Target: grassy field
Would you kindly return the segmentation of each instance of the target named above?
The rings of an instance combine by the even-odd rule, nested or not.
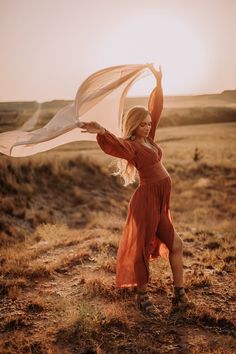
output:
[[[235,320],[233,313],[235,306],[235,249],[236,209],[235,205],[236,189],[236,122],[223,122],[215,124],[201,124],[165,127],[158,130],[156,140],[164,151],[163,162],[172,178],[171,213],[175,228],[184,241],[184,258],[185,284],[189,297],[196,303],[196,307],[181,314],[171,314],[170,300],[172,289],[172,277],[168,261],[159,258],[150,264],[151,269],[150,294],[161,311],[161,316],[155,320],[148,319],[135,307],[135,289],[123,290],[114,288],[116,254],[126,216],[128,202],[138,183],[125,188],[121,184],[120,179],[111,175],[111,164],[115,159],[103,153],[95,142],[80,142],[65,145],[50,151],[27,158],[10,158],[0,155],[0,239],[1,245],[0,254],[0,353],[95,353],[99,354],[122,353],[236,353]]]

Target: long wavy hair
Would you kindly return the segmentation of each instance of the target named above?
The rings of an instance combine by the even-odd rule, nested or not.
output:
[[[135,106],[128,110],[123,117],[122,126],[122,138],[124,139],[131,140],[135,139],[135,133],[136,129],[139,125],[147,116],[150,112],[143,106]],[[117,170],[111,174],[115,176],[120,175],[124,182],[123,185],[126,186],[135,182],[136,181],[137,171],[134,165],[126,160],[118,158],[116,164]]]

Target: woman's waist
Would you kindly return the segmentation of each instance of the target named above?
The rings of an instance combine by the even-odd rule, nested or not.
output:
[[[138,170],[140,184],[144,184],[156,182],[164,178],[169,177],[170,179],[170,176],[168,172],[160,160],[158,162],[152,165],[148,166],[146,166]]]

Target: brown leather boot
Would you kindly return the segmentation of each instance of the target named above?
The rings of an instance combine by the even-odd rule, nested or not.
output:
[[[174,293],[172,299],[172,306],[173,310],[184,310],[188,308],[192,308],[194,305],[189,299],[185,291],[184,287],[178,287],[174,286]]]
[[[142,311],[147,315],[152,317],[156,317],[160,315],[160,314],[157,308],[153,303],[150,298],[146,290],[141,292],[137,292],[137,298],[136,296],[138,308]]]

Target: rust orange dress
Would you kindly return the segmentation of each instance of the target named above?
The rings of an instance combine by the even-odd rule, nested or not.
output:
[[[117,254],[116,269],[116,287],[126,287],[141,286],[147,284],[150,278],[149,267],[149,262],[160,256],[168,259],[173,243],[175,230],[173,224],[170,212],[170,206],[171,180],[170,176],[162,163],[162,150],[158,144],[154,142],[156,128],[159,122],[163,106],[163,95],[161,86],[157,86],[151,93],[148,104],[148,109],[152,118],[152,125],[148,138],[149,142],[153,145],[153,149],[148,147],[137,141],[118,137],[106,129],[104,134],[97,133],[96,138],[99,145],[104,152],[112,156],[125,159],[135,166],[138,172],[139,180],[139,184],[133,193],[129,202],[127,216],[122,236],[120,240]]]

